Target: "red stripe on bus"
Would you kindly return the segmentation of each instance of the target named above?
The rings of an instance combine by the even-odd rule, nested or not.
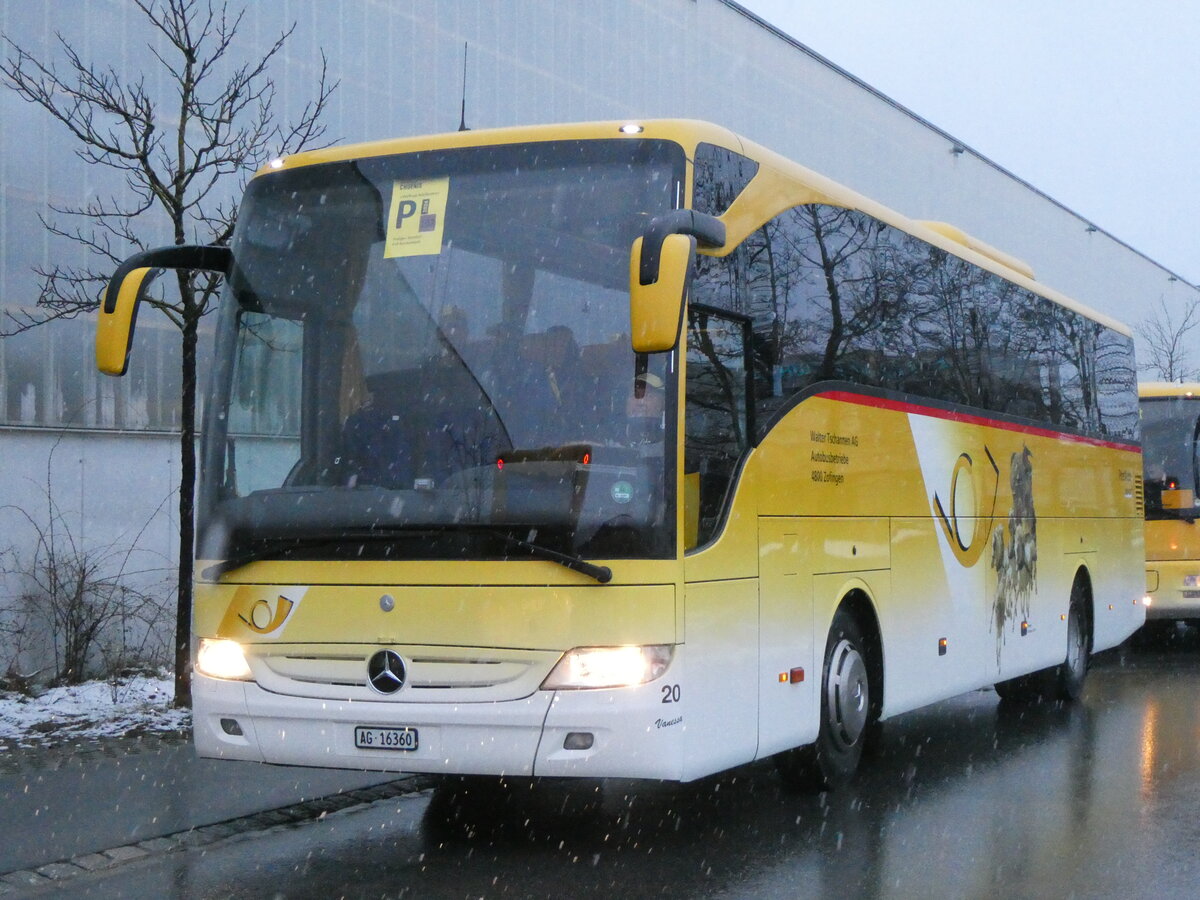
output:
[[[961,423],[977,425],[1026,434],[1085,444],[1098,447],[1140,453],[1142,448],[1133,444],[1102,440],[1081,435],[1032,426],[1011,423],[982,416],[845,391],[823,391],[814,396],[852,404],[932,417]]]

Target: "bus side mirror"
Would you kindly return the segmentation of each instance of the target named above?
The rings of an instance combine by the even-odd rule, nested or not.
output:
[[[122,263],[109,281],[100,307],[95,346],[96,366],[102,373],[117,376],[125,375],[132,343],[138,307],[149,285],[162,269],[183,269],[204,270],[227,274],[233,258],[228,247],[187,245],[172,245],[136,254]]]
[[[161,270],[143,267],[132,270],[115,287],[110,281],[105,300],[100,307],[96,333],[95,349],[96,365],[101,373],[120,377],[126,373],[139,304],[150,284]],[[110,304],[109,298],[110,293],[113,298]]]
[[[654,282],[642,285],[640,277],[644,238],[640,237],[635,240],[631,256],[630,285],[630,306],[632,346],[635,353],[654,353],[672,350],[677,342],[682,320],[684,301],[694,261],[696,241],[692,236],[672,234],[663,239]]]
[[[632,346],[635,353],[667,352],[675,347],[682,324],[684,302],[692,274],[697,242],[714,249],[725,243],[726,231],[724,223],[711,215],[680,209],[655,217],[643,235],[634,241],[630,259],[630,305]]]

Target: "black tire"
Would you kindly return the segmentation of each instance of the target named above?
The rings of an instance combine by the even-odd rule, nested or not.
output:
[[[1077,578],[1072,589],[1068,615],[1068,643],[1066,660],[1056,669],[1054,687],[1055,699],[1072,702],[1081,698],[1090,666],[1091,642],[1087,592],[1082,579]]]
[[[854,617],[842,607],[835,615],[826,644],[821,680],[819,733],[815,743],[780,754],[776,759],[781,778],[788,788],[802,790],[830,790],[844,785],[856,772],[870,735],[874,733],[875,704],[871,696],[869,675],[870,663],[868,646]]]
[[[1072,588],[1068,611],[1067,648],[1064,662],[1050,668],[996,683],[995,688],[1002,701],[1015,703],[1062,702],[1074,702],[1081,698],[1090,664],[1091,634],[1087,588],[1083,578],[1077,578]]]

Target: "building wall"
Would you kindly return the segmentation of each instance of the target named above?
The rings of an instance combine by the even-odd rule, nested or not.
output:
[[[324,49],[339,87],[326,120],[331,141],[357,141],[457,129],[464,98],[466,122],[472,128],[605,118],[690,117],[714,120],[916,218],[944,220],[1028,262],[1043,282],[1119,320],[1138,321],[1161,299],[1177,305],[1198,296],[1193,286],[881,95],[727,0],[408,0],[287,0],[273,4],[249,4],[234,55],[260,51],[293,21],[296,27],[274,69],[281,109],[295,111],[310,99]],[[0,452],[8,471],[0,482],[0,506],[36,507],[51,446],[57,472],[68,456],[87,478],[61,472],[54,490],[79,491],[80,523],[88,536],[134,535],[173,484],[170,430],[177,427],[177,341],[170,324],[143,317],[131,376],[118,382],[97,375],[90,360],[90,320],[58,324],[0,340]],[[110,173],[78,161],[63,127],[7,89],[0,89],[0,310],[34,306],[39,282],[33,268],[85,262],[70,243],[50,238],[38,219],[50,207],[85,203],[121,189]],[[0,0],[0,32],[41,57],[53,52],[56,31],[90,58],[130,74],[145,66],[152,91],[166,88],[152,68],[142,16],[129,0],[57,0],[54,4]],[[154,512],[149,541],[173,558],[169,518]],[[87,429],[113,426],[148,432],[139,436]],[[0,532],[0,548],[18,541],[7,528]],[[164,128],[170,127],[170,97],[163,101]]]
[[[19,621],[20,599],[33,586],[26,574],[36,567],[46,580],[47,542],[53,540],[61,574],[86,557],[101,577],[116,577],[128,588],[147,594],[159,607],[140,610],[148,618],[126,622],[123,639],[165,659],[173,632],[178,532],[179,437],[171,434],[8,427],[0,430],[0,643],[0,678],[11,668],[20,673],[52,674],[53,648],[44,623],[26,622],[20,642],[6,637],[2,625]],[[145,640],[146,621],[158,621],[152,638]],[[101,637],[106,641],[122,639],[111,631]]]

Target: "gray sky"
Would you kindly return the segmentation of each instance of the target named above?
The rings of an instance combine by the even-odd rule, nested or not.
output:
[[[1200,282],[1200,168],[1200,0],[820,0],[739,0],[745,7],[899,103],[1189,281]]]

